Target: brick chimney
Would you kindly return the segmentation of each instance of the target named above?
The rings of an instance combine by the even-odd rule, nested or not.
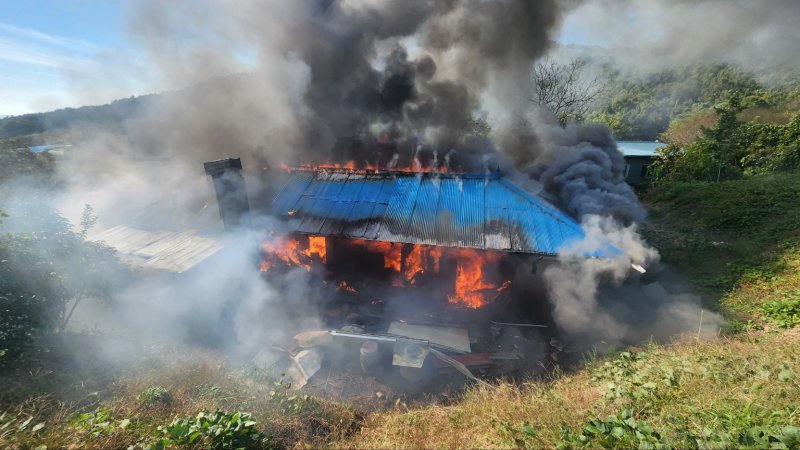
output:
[[[212,176],[220,214],[225,230],[229,232],[239,227],[248,225],[250,208],[244,179],[240,172],[242,167],[240,158],[230,158],[203,163],[206,174]]]

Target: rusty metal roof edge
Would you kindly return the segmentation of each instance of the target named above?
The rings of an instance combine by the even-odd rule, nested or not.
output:
[[[418,244],[411,242],[406,242],[394,240],[385,240],[376,238],[358,237],[349,237],[342,235],[325,235],[318,233],[314,233],[297,230],[295,230],[290,233],[295,234],[314,236],[320,235],[327,236],[340,237],[349,240],[358,240],[382,242],[421,245],[427,245],[433,247],[456,248],[468,248],[476,250],[492,251],[510,254],[525,255],[529,255],[547,257],[558,257],[557,253],[539,252],[530,252],[507,250],[503,250],[491,248],[479,247],[474,247],[452,244],[448,245],[430,244]]]
[[[404,176],[402,177],[421,176],[451,178],[497,180],[502,178],[502,173],[498,170],[486,173],[468,172],[459,173],[428,171],[396,170],[355,169],[345,168],[313,167],[300,166],[287,169],[290,173],[300,172],[321,173],[333,173],[363,175],[371,175],[381,177]]]

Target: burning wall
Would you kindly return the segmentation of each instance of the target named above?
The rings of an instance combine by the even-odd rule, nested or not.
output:
[[[201,161],[241,154],[249,187],[256,192],[273,182],[275,166],[329,161],[358,169],[409,167],[415,171],[492,173],[498,165],[518,186],[533,194],[543,191],[555,196],[570,213],[588,225],[596,216],[614,216],[627,226],[643,219],[643,210],[621,176],[622,160],[607,129],[570,124],[563,129],[545,112],[537,112],[524,96],[532,63],[546,52],[563,12],[575,2],[507,0],[424,0],[410,7],[407,1],[315,0],[304,2],[245,0],[233,4],[221,0],[150,2],[138,3],[130,23],[148,82],[140,91],[184,90],[152,99],[136,118],[125,123],[122,137],[107,131],[94,133],[59,163],[58,171],[65,182],[60,203],[77,218],[85,202],[95,206],[102,222],[133,220],[132,205],[161,205],[157,212],[144,217],[148,226],[196,225],[199,217],[216,219],[216,212],[205,206],[214,193],[199,171]],[[349,238],[400,242],[413,235],[422,240],[442,237],[442,241],[408,242],[412,246],[432,245],[505,251],[532,250],[551,256],[565,250],[565,237],[586,238],[581,228],[543,201],[537,205],[558,223],[539,226],[522,206],[529,200],[514,200],[511,207],[489,202],[477,207],[490,189],[505,188],[499,180],[411,175],[400,180],[396,197],[376,188],[368,201],[350,203],[351,230],[339,222],[288,215],[289,211],[343,211],[345,194],[312,196],[312,201],[279,211],[254,208],[253,230],[280,229],[286,237],[296,232],[320,237],[324,227],[336,228]],[[309,298],[322,295],[307,284],[309,272],[299,267],[267,284],[242,268],[243,244],[222,266],[204,272],[203,283],[141,285],[116,297],[133,330],[176,330],[175,324],[204,310],[210,319],[192,330],[237,330],[233,341],[252,343],[269,339],[289,321],[276,312],[284,297]],[[598,231],[625,253],[617,260],[586,265],[585,252],[597,252],[601,245],[562,258],[562,272],[550,272],[548,287],[560,330],[590,342],[605,339],[617,343],[649,333],[664,337],[663,327],[642,322],[676,323],[689,314],[674,315],[659,305],[693,305],[668,293],[656,295],[635,290],[625,297],[600,289],[609,271],[615,272],[612,285],[620,287],[632,262],[656,261],[655,252],[638,252],[645,244],[631,237],[637,230],[617,224]],[[392,245],[391,257],[383,259],[382,269],[389,269],[405,286],[435,271],[435,267],[408,270]],[[212,289],[232,282],[248,292],[246,305],[228,306],[229,290]],[[363,173],[360,188],[391,184],[379,175]],[[449,283],[455,296],[468,303],[471,290],[457,290],[458,266]],[[309,248],[298,249],[297,262],[328,258]],[[462,194],[436,203],[436,210],[427,209],[436,191]],[[228,308],[235,309],[236,325],[219,326],[219,318]],[[595,328],[575,317],[613,317]],[[461,280],[473,272],[469,258],[462,258]],[[234,230],[230,239],[248,240],[252,230]],[[376,217],[402,217],[376,227]],[[269,215],[290,216],[284,223],[271,222]],[[484,222],[478,227],[473,212],[482,210]],[[310,308],[296,314],[311,318],[317,311]],[[504,280],[488,280],[485,285],[501,287]],[[409,192],[416,192],[422,202],[411,202]],[[446,256],[438,257],[441,273]]]
[[[398,289],[417,287],[427,277],[449,280],[451,284],[447,298],[451,304],[471,308],[478,308],[487,304],[510,286],[511,279],[503,279],[498,269],[498,263],[503,256],[502,252],[457,248],[453,248],[351,239],[337,239],[335,247],[346,255],[352,255],[353,247],[359,247],[382,258],[385,282]],[[266,240],[262,244],[262,254],[261,271],[265,273],[277,268],[302,267],[307,271],[323,270],[328,258],[328,237],[313,235],[293,235]],[[347,277],[339,282],[339,289],[355,291],[358,282],[346,280],[358,274],[351,273],[337,273],[334,277]],[[449,278],[442,267],[454,267],[455,271],[449,270]]]

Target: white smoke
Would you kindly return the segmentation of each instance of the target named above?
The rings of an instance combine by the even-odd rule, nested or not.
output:
[[[589,238],[582,246],[607,240],[624,252],[619,258],[589,259],[568,254],[545,273],[560,329],[573,336],[627,341],[650,332],[634,319],[650,313],[685,330],[693,313],[687,296],[665,295],[652,289],[608,300],[629,288],[624,284],[631,262],[646,264],[658,259],[636,233],[635,223],[644,219],[644,211],[622,178],[622,158],[608,132],[600,127],[558,127],[551,118],[537,117],[526,129],[532,140],[517,139],[519,118],[530,115],[530,104],[524,97],[532,63],[545,53],[565,7],[556,1],[423,0],[410,7],[405,1],[263,1],[180,0],[138,2],[129,29],[150,70],[147,76],[153,90],[182,89],[153,99],[120,130],[91,131],[59,164],[61,210],[74,219],[85,202],[95,206],[102,226],[141,223],[156,230],[192,227],[211,232],[217,220],[211,185],[202,170],[202,161],[241,155],[255,207],[269,204],[257,194],[276,181],[276,164],[338,160],[375,161],[374,147],[354,143],[379,139],[374,130],[385,132],[402,147],[382,156],[393,162],[397,153],[420,159],[423,146],[432,156],[447,152],[444,161],[484,168],[484,155],[498,148],[529,177],[585,222]],[[203,335],[246,354],[287,332],[287,324],[317,323],[314,308],[303,301],[320,297],[302,271],[289,274],[283,282],[268,283],[259,276],[256,257],[258,240],[245,231],[226,240],[227,249],[193,275],[145,279],[117,293],[111,315],[121,331],[182,342]],[[474,117],[485,112],[491,113],[492,140],[472,146],[462,138],[471,132]],[[259,221],[262,231],[279,224]]]
[[[563,34],[575,36],[587,45],[610,51],[616,63],[640,71],[684,66],[696,63],[725,62],[756,69],[794,66],[800,54],[800,3],[792,0],[777,0],[766,2],[727,0],[586,0],[565,18]]]
[[[684,286],[662,280],[646,284],[639,282],[638,273],[633,271],[632,265],[636,264],[656,271],[659,267],[659,253],[641,238],[636,223],[624,227],[610,217],[590,214],[584,216],[582,225],[587,234],[586,238],[561,250],[557,263],[547,267],[543,274],[553,307],[554,320],[559,328],[570,340],[583,346],[622,345],[637,343],[649,339],[666,340],[676,335],[694,332],[705,338],[716,336],[724,321],[719,314],[703,310],[701,299]],[[609,250],[609,244],[620,252]],[[586,258],[599,253],[601,257]]]

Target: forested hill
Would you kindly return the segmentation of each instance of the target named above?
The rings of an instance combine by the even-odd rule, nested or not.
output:
[[[51,135],[67,129],[99,127],[124,132],[124,121],[139,117],[156,103],[166,100],[171,101],[171,97],[191,97],[201,95],[210,91],[225,91],[253,79],[251,74],[239,73],[210,79],[179,90],[120,99],[104,105],[86,106],[75,108],[66,108],[48,112],[27,114],[0,118],[0,139],[23,138],[10,140],[6,142],[26,142],[24,138],[36,135],[37,139],[47,138],[41,134]]]
[[[754,74],[731,65],[711,64],[664,70],[636,77],[625,75],[611,64],[589,61],[592,71],[596,73],[599,91],[587,112],[585,121],[607,124],[620,140],[658,140],[673,121],[691,115],[709,111],[712,107],[727,100],[733,92],[742,95],[742,108],[758,108],[763,112],[787,110],[786,104],[800,98],[800,76],[793,72],[769,78],[763,74]],[[55,111],[0,118],[0,138],[24,136],[86,126],[117,127],[163,96],[187,94],[207,88],[209,84],[234,83],[249,75],[237,74],[204,82],[174,93],[148,95],[117,100],[105,105],[61,109]],[[792,116],[768,114],[774,122],[785,124]],[[713,119],[709,119],[705,125],[713,124]]]
[[[4,138],[29,135],[75,127],[90,126],[116,126],[125,120],[137,114],[146,105],[159,95],[154,94],[117,100],[109,104],[94,106],[85,106],[77,108],[66,108],[44,113],[34,113],[15,116],[10,116],[0,119],[0,138]]]
[[[726,101],[734,92],[741,96],[743,109],[758,108],[764,111],[786,109],[786,103],[800,96],[800,81],[794,73],[785,73],[779,75],[754,74],[731,65],[713,64],[665,70],[638,77],[625,76],[607,63],[598,72],[598,81],[601,88],[586,121],[603,123],[609,126],[619,139],[644,140],[658,140],[673,120],[709,110],[714,106]],[[790,117],[783,117],[783,125]]]

